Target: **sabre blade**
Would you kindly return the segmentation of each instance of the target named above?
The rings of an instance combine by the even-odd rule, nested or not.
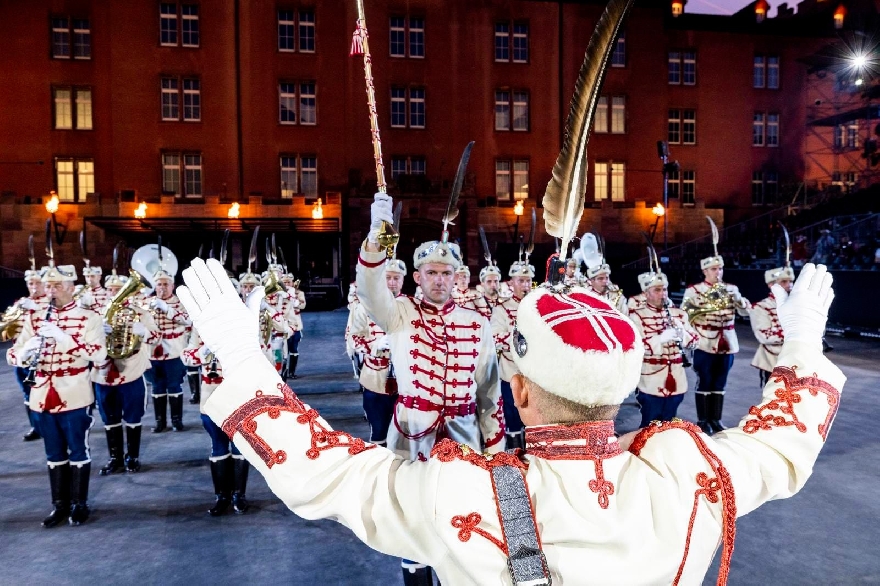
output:
[[[780,223],[780,226],[783,232],[785,243],[785,267],[790,267],[790,259],[792,250],[791,245],[789,233],[784,224]]]
[[[711,217],[707,215],[706,218],[710,226],[714,255],[718,257],[718,246],[720,239],[719,231],[715,223]]]
[[[471,140],[465,148],[461,157],[452,188],[446,211],[442,219],[443,225],[443,229],[442,240],[444,243],[448,241],[448,225],[457,217],[458,213],[457,204],[466,173],[467,167],[469,160],[470,154],[475,142]]]
[[[226,229],[222,238],[219,257],[219,261],[221,265],[225,266],[226,258],[227,258],[228,242],[230,234],[230,230]]]
[[[282,266],[284,272],[287,273],[288,269],[285,257],[282,248],[279,248],[278,250],[280,262]]]
[[[256,226],[254,233],[253,233],[249,251],[248,264],[248,272],[253,272],[257,258],[257,245],[260,227]]]
[[[48,263],[50,267],[54,267],[54,253],[52,240],[51,227],[51,218],[46,220],[45,232],[46,236],[46,247],[45,251],[48,259]]]
[[[492,256],[490,250],[488,241],[486,236],[485,231],[481,224],[478,229],[484,253],[484,257],[489,265],[492,266]]]
[[[33,234],[30,234],[28,240],[28,257],[30,264],[31,270],[36,270],[36,265],[34,247],[34,239]]]
[[[528,259],[531,255],[534,249],[535,244],[536,226],[536,212],[535,208],[532,208],[531,215],[531,224],[528,243],[526,249],[526,258]]]
[[[271,247],[272,263],[277,265],[278,253],[277,255],[276,238],[275,233],[272,233],[271,238]]]

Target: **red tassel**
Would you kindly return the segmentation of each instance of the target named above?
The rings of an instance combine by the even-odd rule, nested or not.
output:
[[[676,393],[677,385],[674,377],[672,373],[672,365],[669,365],[666,379],[665,384],[665,390],[668,397]]]
[[[385,391],[388,395],[392,396],[398,394],[398,384],[396,378],[391,378],[389,377],[386,381]]]
[[[114,360],[110,358],[110,363],[106,377],[106,384],[111,385],[117,380],[118,380],[121,374]]]
[[[42,410],[50,412],[64,405],[57,392],[54,387],[50,385],[49,389],[46,396],[44,405]]]
[[[719,341],[717,349],[718,353],[723,354],[729,353],[730,347],[727,341],[723,331],[719,332]]]
[[[163,351],[161,342],[155,346],[153,351],[153,355],[154,359],[161,360],[163,355]]]
[[[362,30],[359,26],[353,34],[351,47],[350,52],[350,56],[360,56],[364,54],[363,42],[362,37]]]

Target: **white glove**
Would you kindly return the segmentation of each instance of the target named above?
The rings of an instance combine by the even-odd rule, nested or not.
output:
[[[19,304],[22,309],[30,311],[34,311],[38,310],[38,306],[32,299],[28,298],[24,298]]]
[[[161,299],[156,298],[151,302],[153,308],[163,313],[167,314],[169,310],[168,303]]]
[[[105,335],[109,335],[112,332],[113,328],[110,324],[106,323],[103,323],[103,328]]]
[[[387,357],[390,353],[390,343],[387,335],[384,335],[378,338],[374,344],[374,351],[375,355],[382,358]]]
[[[205,345],[203,343],[197,353],[198,356],[203,363],[207,361],[208,356],[212,353],[210,349]]]
[[[93,295],[89,292],[86,292],[81,295],[79,299],[79,303],[80,307],[87,308],[91,308],[95,304],[95,300]]]
[[[56,323],[50,322],[43,322],[40,326],[37,333],[40,336],[48,338],[53,338],[57,344],[65,345],[72,342],[71,336],[62,330]]]
[[[265,291],[263,287],[257,287],[247,297],[245,302],[247,306],[255,315],[259,315],[265,302]]]
[[[139,321],[132,324],[132,333],[136,336],[138,336],[142,338],[146,337],[147,333],[147,328]]]
[[[266,300],[264,296],[260,302],[260,311],[269,311],[270,313],[274,313],[274,310]]]
[[[742,301],[742,296],[738,289],[728,284],[727,289],[728,293],[731,295],[734,302],[739,305]]]
[[[673,328],[666,328],[658,337],[658,341],[665,344],[666,343],[679,340],[680,338],[679,334],[677,330]]]
[[[834,297],[834,293],[831,287],[833,280],[825,265],[815,265],[808,262],[803,268],[790,293],[786,293],[780,285],[774,284],[771,289],[776,300],[778,317],[783,330],[785,342],[800,341],[813,345],[817,350],[821,350],[821,340],[824,332],[830,305]]]
[[[294,297],[292,300],[292,307],[295,309],[300,307],[300,302],[298,298]]]
[[[205,345],[211,348],[219,362],[224,365],[224,376],[253,378],[261,371],[277,375],[272,364],[265,359],[259,344],[258,315],[242,302],[222,265],[216,259],[209,259],[206,263],[197,257],[182,274],[186,285],[178,289],[177,294],[191,318]],[[260,286],[249,296],[259,300],[263,290]]]
[[[21,355],[25,358],[25,362],[29,362],[32,360],[33,356],[39,349],[43,341],[38,337],[34,336],[27,341],[23,346],[21,350]]]
[[[393,224],[392,198],[384,193],[379,192],[374,195],[374,201],[371,207],[371,219],[370,230],[367,237],[368,241],[374,244],[378,242],[378,234],[383,221]]]

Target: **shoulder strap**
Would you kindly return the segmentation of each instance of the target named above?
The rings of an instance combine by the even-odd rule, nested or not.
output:
[[[532,513],[532,508],[522,471],[512,465],[494,466],[491,470],[492,481],[498,504],[499,516],[508,551],[508,569],[515,586],[550,586],[552,582],[544,553],[540,547],[537,531]]]

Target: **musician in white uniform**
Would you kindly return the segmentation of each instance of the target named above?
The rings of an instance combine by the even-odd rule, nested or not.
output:
[[[758,348],[751,363],[759,372],[759,379],[762,387],[766,384],[772,371],[775,366],[784,341],[784,334],[777,313],[777,303],[772,289],[773,285],[780,285],[786,292],[790,292],[794,281],[794,272],[790,266],[784,266],[765,271],[765,281],[771,293],[764,299],[751,306],[749,313],[752,330],[759,344]]]

